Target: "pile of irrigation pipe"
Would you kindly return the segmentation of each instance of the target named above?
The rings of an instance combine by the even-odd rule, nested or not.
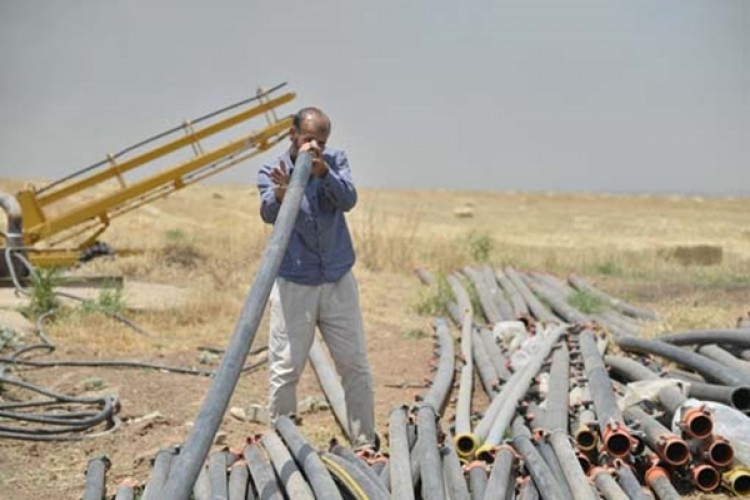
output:
[[[512,269],[466,269],[445,278],[456,302],[445,304],[450,320],[438,318],[434,321],[435,369],[430,386],[413,404],[394,407],[388,415],[387,451],[359,456],[335,441],[327,450],[316,450],[288,418],[280,418],[268,433],[249,440],[243,451],[217,450],[199,465],[199,477],[188,486],[195,498],[320,498],[481,499],[531,498],[574,499],[679,498],[685,495],[718,493],[750,496],[750,374],[743,356],[750,346],[750,329],[673,333],[654,340],[636,336],[657,315],[615,299],[575,276],[566,282],[544,273],[525,273]],[[130,482],[119,487],[116,498],[131,498],[141,489],[145,498],[189,498],[164,496],[164,484],[172,468],[179,467],[180,449],[170,448],[157,453],[150,479],[136,488]],[[108,461],[97,457],[88,466],[85,498],[102,498]],[[341,388],[324,355],[313,353],[321,383],[329,400],[341,399]],[[595,297],[604,308],[582,311],[572,297],[580,293]],[[345,434],[345,404],[340,400],[332,407]],[[437,286],[438,280],[424,269],[417,274],[427,286]],[[490,402],[478,408],[474,391],[483,390]],[[495,283],[478,283],[493,278]]]

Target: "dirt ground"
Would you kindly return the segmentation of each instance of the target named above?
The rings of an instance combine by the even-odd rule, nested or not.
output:
[[[107,455],[113,464],[107,476],[110,491],[126,477],[143,481],[148,477],[150,462],[160,447],[178,444],[184,440],[210,382],[209,378],[131,369],[76,368],[62,367],[20,372],[25,380],[66,394],[93,395],[85,390],[84,382],[92,377],[101,377],[105,386],[95,394],[117,394],[123,407],[120,416],[123,420],[121,428],[109,435],[87,441],[68,443],[36,443],[0,440],[0,499],[29,499],[49,496],[57,498],[78,498],[82,492],[86,462],[94,456]],[[361,293],[370,303],[365,316],[369,357],[373,367],[378,431],[385,436],[388,411],[396,404],[411,402],[421,389],[390,387],[400,385],[421,384],[429,374],[433,338],[418,332],[431,332],[428,319],[415,317],[405,325],[401,319],[409,315],[420,286],[416,279],[393,275],[391,287],[372,286],[370,280],[361,280]],[[250,404],[266,404],[268,373],[265,365],[256,371],[242,376],[229,407],[246,407]],[[329,410],[320,410],[303,414],[303,433],[321,447],[330,439],[341,435]],[[222,422],[221,431],[226,434],[223,444],[240,449],[246,437],[265,431],[263,426],[239,421],[228,414]],[[63,359],[108,359],[123,358],[117,351],[95,350],[82,345],[70,345],[62,339],[53,339],[59,346],[53,357]],[[186,349],[166,353],[156,357],[145,352],[139,359],[178,366],[210,367],[198,363],[198,352]],[[299,387],[299,401],[312,397],[322,400],[322,394],[309,365]],[[264,319],[253,346],[266,345],[267,323]],[[217,332],[215,346],[220,347],[229,332]],[[158,411],[158,417],[139,422],[139,418],[151,415]],[[264,354],[249,357],[248,361],[261,360]]]

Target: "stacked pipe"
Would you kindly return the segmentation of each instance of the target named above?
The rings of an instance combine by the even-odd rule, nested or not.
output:
[[[657,315],[613,298],[576,276],[566,282],[547,274],[485,268],[467,268],[447,278],[455,301],[445,305],[454,326],[441,317],[434,320],[436,363],[430,386],[412,406],[395,407],[388,416],[388,454],[361,458],[337,443],[322,452],[314,449],[289,419],[280,419],[273,431],[250,441],[242,454],[226,450],[211,455],[192,488],[197,499],[226,494],[230,500],[243,492],[268,499],[278,495],[294,498],[598,498],[676,498],[692,492],[718,492],[750,496],[750,447],[739,429],[749,426],[750,384],[742,356],[750,345],[750,329],[664,335],[659,341],[634,336]],[[157,492],[166,468],[176,464],[179,450],[171,449],[157,455],[150,483]],[[571,298],[580,292],[598,295],[608,310],[582,311]],[[476,407],[472,373],[476,373],[490,401],[486,407]],[[427,286],[436,286],[438,279],[422,269],[418,275]],[[104,465],[92,468],[91,478],[103,477]]]

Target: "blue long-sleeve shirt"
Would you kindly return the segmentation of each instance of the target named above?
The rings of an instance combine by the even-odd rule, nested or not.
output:
[[[355,207],[357,196],[347,158],[343,151],[326,147],[322,155],[329,168],[328,173],[323,178],[311,177],[307,184],[291,237],[280,267],[279,276],[298,284],[313,285],[337,281],[352,268],[355,258],[352,242],[344,213]],[[258,185],[261,197],[260,214],[265,223],[274,224],[281,205],[275,198],[275,186],[270,176],[271,171],[282,161],[290,175],[294,166],[288,151],[274,163],[263,165],[258,176]]]

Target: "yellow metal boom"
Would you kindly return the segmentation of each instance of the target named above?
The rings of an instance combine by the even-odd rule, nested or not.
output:
[[[274,109],[291,101],[296,95],[289,92],[276,94],[285,83],[266,91],[259,90],[255,96],[176,127],[128,148],[100,162],[41,188],[28,187],[17,193],[16,198],[21,209],[23,227],[22,242],[32,263],[42,267],[73,264],[109,225],[112,219],[222,171],[268,149],[285,138],[292,124],[291,115],[278,119]],[[264,127],[239,136],[222,146],[205,151],[200,141],[264,114],[266,122]],[[191,150],[189,159],[179,161],[162,170],[129,182],[124,174],[138,174],[158,161],[170,162],[169,156],[187,149]],[[104,183],[115,184],[115,188],[103,193]],[[6,244],[4,236],[0,236],[0,248]]]

